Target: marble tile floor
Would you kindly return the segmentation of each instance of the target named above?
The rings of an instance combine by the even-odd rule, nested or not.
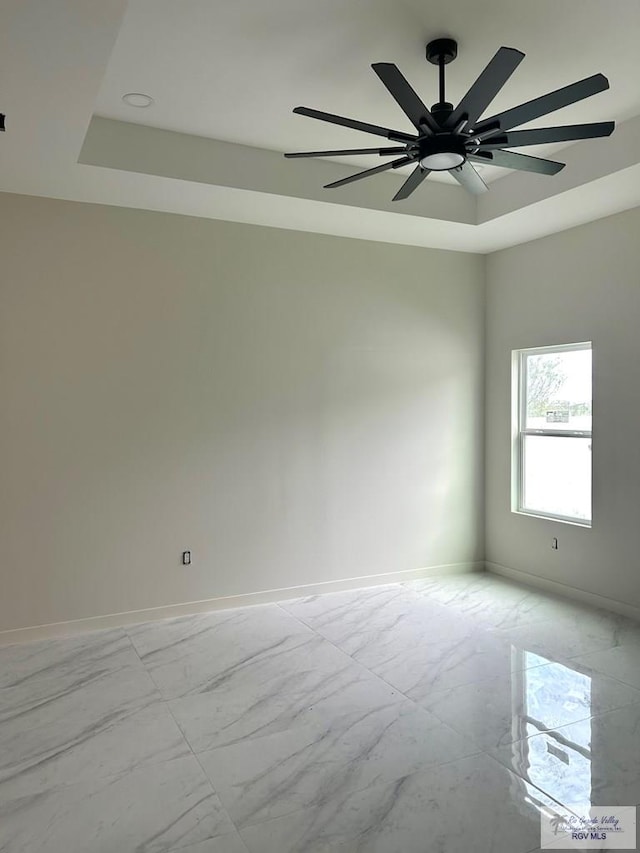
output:
[[[73,637],[0,648],[0,853],[433,853],[537,853],[540,848],[540,815],[562,814],[590,805],[640,805],[640,624],[618,616],[558,599],[484,573],[441,577],[166,620]]]

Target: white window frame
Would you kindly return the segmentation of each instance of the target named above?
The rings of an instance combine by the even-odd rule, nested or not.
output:
[[[524,436],[533,435],[564,437],[578,437],[592,439],[592,430],[564,430],[541,428],[526,428],[526,402],[527,398],[526,379],[526,360],[528,356],[586,350],[592,350],[592,341],[560,345],[512,350],[512,511],[518,514],[542,518],[589,528],[592,526],[592,518],[588,520],[525,508],[524,503]]]

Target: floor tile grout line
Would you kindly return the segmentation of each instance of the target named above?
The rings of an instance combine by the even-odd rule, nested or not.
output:
[[[506,581],[498,580],[499,585],[509,588],[526,589],[529,594],[533,594],[543,602],[557,605],[563,610],[568,610],[576,615],[583,615],[587,614],[598,617],[611,619],[615,621],[623,620],[632,623],[640,628],[640,622],[630,617],[623,616],[614,612],[582,602],[575,601],[569,598],[546,593],[544,591],[525,586],[516,581]],[[538,624],[538,619],[534,622],[527,622],[520,626],[511,626],[512,628]],[[554,617],[549,617],[539,621],[543,622],[553,621]],[[413,581],[406,581],[401,584],[406,586]],[[421,593],[426,597],[430,597],[425,593]],[[486,585],[486,581],[480,587]],[[509,627],[503,629],[509,630]]]
[[[169,704],[170,700],[164,700],[167,708],[192,756],[196,761],[199,767],[211,789],[219,801],[222,808],[235,830],[236,834],[240,835],[239,829],[222,799],[220,795],[201,762],[199,756],[194,750],[183,729],[173,712]],[[224,833],[219,836],[214,836],[211,838],[219,838],[229,833]]]
[[[441,768],[484,756],[503,767],[503,765],[481,748],[475,752],[445,761],[429,764],[422,769],[416,770],[403,774],[399,778],[376,781],[373,786],[391,787],[397,784],[400,780],[419,775],[427,771]],[[237,830],[240,835],[244,830],[264,825],[269,822],[293,817],[298,814],[312,810],[315,805],[299,806],[288,813],[249,822]],[[372,786],[372,782],[361,787],[353,787],[349,789],[349,795],[363,793]],[[519,775],[507,768],[512,775]]]
[[[485,753],[485,749],[476,743],[473,739],[461,732],[447,721],[443,720],[439,716],[423,706],[419,701],[410,697],[378,674],[346,652],[334,643],[318,633],[313,627],[309,625],[300,617],[289,614],[300,620],[298,621],[307,626],[325,641],[341,652],[348,655],[356,664],[364,669],[373,677],[386,685],[399,696],[416,707],[430,714],[443,725],[454,732],[465,737],[477,747],[477,751],[466,757],[472,757],[481,753]],[[461,759],[452,759],[452,762],[441,762],[436,766],[443,766]]]
[[[294,616],[296,618],[313,631],[323,640],[331,645],[339,651],[349,657],[357,665],[361,667],[374,678],[382,682],[386,685],[393,691],[404,699],[418,707],[422,708],[422,710],[428,710],[423,707],[419,701],[414,699],[389,682],[382,676],[375,672],[346,651],[341,648],[335,643],[322,635],[300,617]],[[449,724],[437,717],[445,726]]]
[[[483,685],[495,680],[502,680],[506,681],[511,679],[513,672],[508,674],[487,676],[477,680],[434,690],[433,693],[447,693],[456,690],[466,688],[470,689],[477,686]],[[608,673],[597,670],[591,667],[587,667],[591,672],[596,674],[600,678],[606,678],[616,682],[622,686],[629,688],[638,694],[638,698],[609,710],[616,710],[616,709],[640,703],[640,687],[625,681]],[[517,671],[524,672],[531,671],[553,666],[565,666],[572,660],[576,658],[565,658],[566,662],[549,660],[545,663],[540,663]],[[583,673],[587,678],[591,678],[590,672]],[[592,716],[600,716],[593,714]]]
[[[163,706],[173,721],[189,753],[196,761],[215,796],[217,797],[224,811],[238,835],[239,830],[222,801],[218,793],[201,763],[173,712],[170,706],[170,701],[162,695],[161,689],[141,657],[128,631],[123,629],[123,633],[146,675],[150,678],[159,697],[155,703],[159,707]],[[163,759],[162,761],[152,762],[145,762],[145,767],[150,767],[168,763],[174,759]],[[106,779],[111,777],[108,775],[91,777],[97,779]],[[158,620],[153,624],[159,624],[166,620]],[[64,787],[75,784],[75,782],[67,783]],[[138,710],[145,710],[147,706],[145,706]],[[172,848],[176,851],[182,848]],[[179,758],[188,756],[177,756]],[[214,838],[222,836],[214,836]]]
[[[244,840],[241,835],[241,828],[233,819],[229,811],[225,805],[220,795],[205,769],[200,759],[199,753],[195,752],[185,733],[174,714],[169,704],[171,700],[163,698],[168,710],[177,726],[191,754],[197,762],[213,792],[218,798],[225,813],[231,822],[236,832],[240,837],[243,844],[246,847]],[[347,656],[352,660],[354,660],[351,656],[320,635],[315,629],[300,618],[290,613],[283,607],[281,607],[279,602],[274,602],[277,608],[300,624],[307,628],[317,637],[331,645],[339,651]],[[368,672],[370,672],[367,667],[362,667]],[[148,671],[143,661],[144,668]],[[178,698],[185,698],[183,697],[175,697]],[[152,677],[151,673],[148,674]]]
[[[368,672],[371,676],[382,682],[397,694],[413,704],[418,705],[417,701],[412,699],[381,676],[376,673],[364,664],[359,661],[351,654],[347,652],[335,643],[324,636],[300,617],[290,613],[283,607],[280,608],[288,613],[315,633],[319,637],[338,651],[347,656],[357,665]],[[279,602],[276,602],[277,606],[281,606]]]
[[[599,713],[584,716],[563,724],[552,729],[543,729],[532,735],[523,737],[516,740],[497,744],[489,748],[480,746],[479,747],[482,751],[493,757],[492,751],[514,746],[516,744],[573,726],[591,720],[595,720],[607,715],[619,712],[636,705],[640,705],[640,696],[638,700],[634,701],[608,709]],[[477,740],[473,736],[466,732],[462,731],[453,723],[442,718],[437,711],[434,711],[429,708],[424,709],[428,711],[441,722],[462,736],[466,737],[477,744]],[[470,684],[460,685],[460,687],[473,687],[480,682],[475,682]],[[415,700],[420,707],[424,707],[420,701]],[[449,688],[455,690],[460,688]]]
[[[275,602],[275,604],[306,627],[313,631],[315,634],[342,653],[347,655],[358,665],[367,670],[371,675],[387,684],[394,691],[408,700],[416,704],[421,705],[421,703],[404,693],[380,675],[359,661],[354,655],[347,652],[334,642],[326,637],[306,621],[300,616],[290,613],[283,605],[286,601],[284,602]],[[495,636],[499,631],[478,623],[478,627],[481,633],[491,636]],[[444,689],[454,689],[484,682],[492,680],[495,676],[465,684],[455,685],[450,688],[441,688]],[[563,665],[561,661],[548,660],[546,663],[541,663],[526,669],[530,669],[557,664]],[[640,689],[620,680],[620,683],[637,690]],[[497,638],[509,641],[509,637],[501,636],[499,633]],[[606,651],[612,648],[617,648],[617,645],[596,651]],[[424,595],[419,595],[419,597],[430,600],[428,596]],[[564,659],[569,662],[572,658],[568,656]],[[542,623],[527,623],[535,626]],[[526,625],[513,627],[528,627]],[[605,673],[598,673],[601,675],[608,675]],[[554,619],[544,620],[550,622]],[[573,656],[578,657],[584,653]],[[330,595],[339,593],[328,593]],[[511,629],[503,629],[506,631]],[[447,605],[441,605],[447,607]]]
[[[624,681],[621,677],[605,672],[598,670],[595,667],[587,666],[591,673],[596,673],[598,676],[610,678],[611,680],[615,681],[624,686],[635,690],[640,693],[640,681],[634,684],[629,681]],[[566,660],[571,661],[577,664],[582,663],[575,658],[582,657],[593,653],[590,652],[585,655],[578,655]],[[611,648],[620,648],[616,646]],[[610,649],[606,649],[605,651],[610,651]],[[600,652],[595,652],[592,654],[596,654]]]
[[[323,640],[331,645],[343,654],[347,655],[359,666],[367,670],[371,675],[387,684],[392,689],[410,701],[419,704],[419,702],[410,697],[360,661],[352,654],[343,649],[335,642],[323,635],[301,617],[291,613],[282,607],[283,610],[295,618],[319,636]],[[478,624],[478,628],[480,632],[493,636],[493,633],[486,625]],[[477,682],[471,683],[482,683],[490,680],[496,676],[492,676]],[[465,683],[460,685],[455,685],[451,688],[440,688],[443,689],[455,689],[455,687],[462,687],[467,685]],[[535,668],[555,663],[549,660],[547,664],[538,664]],[[509,639],[499,637],[497,639]],[[280,606],[280,602],[277,602],[278,606]]]
[[[558,799],[530,780],[525,778],[522,774],[518,773],[513,767],[508,766],[501,761],[494,755],[487,751],[483,753],[493,762],[497,764],[511,774],[519,779],[526,784],[534,788],[559,806],[572,814],[576,814],[565,804],[561,803]]]
[[[355,659],[352,655],[348,655],[353,661],[359,665],[364,667],[370,674],[381,680],[395,691],[406,699],[412,702],[419,707],[421,707],[425,710],[430,710],[424,708],[418,700],[414,700],[409,697],[404,693],[396,688],[391,684],[379,675]],[[306,622],[303,618],[293,614],[289,613],[286,608],[282,607],[283,610],[293,616],[297,619],[303,624],[308,627],[324,640],[332,645],[337,649],[345,654],[348,654],[336,644],[329,640],[318,632],[318,631]],[[596,717],[602,716],[607,713],[614,711],[622,710],[624,707],[628,707],[638,703],[632,702],[627,705],[605,712],[603,714],[593,715],[588,716],[590,717],[585,717],[578,721],[573,721],[573,723],[566,725],[571,725],[577,722],[583,721],[587,719],[592,719]],[[448,722],[443,720],[436,714],[433,715],[442,723],[460,734],[465,734],[460,732],[453,726]],[[493,760],[496,761],[498,760],[486,749],[479,746],[479,753],[486,755]],[[517,773],[511,768],[506,768],[511,772],[519,778],[523,779],[524,782],[528,782],[519,774]],[[530,782],[527,784],[532,784],[536,789],[541,791],[546,796],[550,796],[547,792]],[[550,661],[546,664],[541,664],[537,666],[546,666],[551,665],[558,662],[554,661]],[[491,634],[493,633],[490,629],[481,629],[486,633]],[[464,736],[469,737],[477,746],[477,743],[468,735]],[[630,686],[634,689],[632,685],[627,685],[623,682],[619,682],[626,686]],[[554,802],[558,802],[554,797],[550,797]],[[558,803],[561,807],[568,808],[560,803]],[[461,687],[467,686],[471,686],[470,684],[468,685],[458,685]],[[276,602],[277,606],[281,606],[280,602]],[[544,620],[550,622],[554,619],[550,619],[548,620]],[[423,597],[428,599],[428,596],[421,596]],[[486,681],[490,681],[492,679],[486,679]],[[473,685],[479,682],[473,682]],[[611,647],[616,649],[616,646]],[[455,687],[449,689],[456,689]],[[525,738],[520,740],[527,740]],[[568,657],[567,660],[571,660]],[[442,764],[437,766],[443,766]],[[543,624],[541,623],[535,623],[538,624]]]
[[[125,632],[133,649],[144,670],[153,683],[162,701],[168,704],[169,701],[164,695],[161,687],[156,680],[150,670],[150,667],[145,663],[127,630]],[[154,621],[151,624],[159,625],[168,620],[163,619]],[[169,707],[168,709],[173,719],[175,720],[175,718]],[[178,726],[179,730],[182,732],[181,726]]]

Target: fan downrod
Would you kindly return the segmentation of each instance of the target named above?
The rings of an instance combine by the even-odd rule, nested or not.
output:
[[[433,105],[432,111],[436,120],[442,123],[446,120],[453,110],[453,105],[446,101],[445,92],[445,65],[453,61],[457,56],[457,44],[455,40],[447,38],[442,38],[430,41],[426,47],[426,58],[430,63],[438,66],[439,70],[439,99],[438,103]]]

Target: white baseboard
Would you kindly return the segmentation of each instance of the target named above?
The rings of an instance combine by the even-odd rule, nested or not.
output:
[[[610,611],[640,621],[640,608],[633,605],[593,593],[588,592],[575,587],[492,562],[486,560],[485,567],[487,571],[547,592],[598,608]]]
[[[132,624],[216,610],[252,606],[295,598],[372,586],[403,582],[435,575],[458,574],[485,570],[485,563],[480,561],[440,565],[416,569],[271,590],[175,604],[120,613],[97,616],[74,620],[0,631],[0,646],[119,627]]]

